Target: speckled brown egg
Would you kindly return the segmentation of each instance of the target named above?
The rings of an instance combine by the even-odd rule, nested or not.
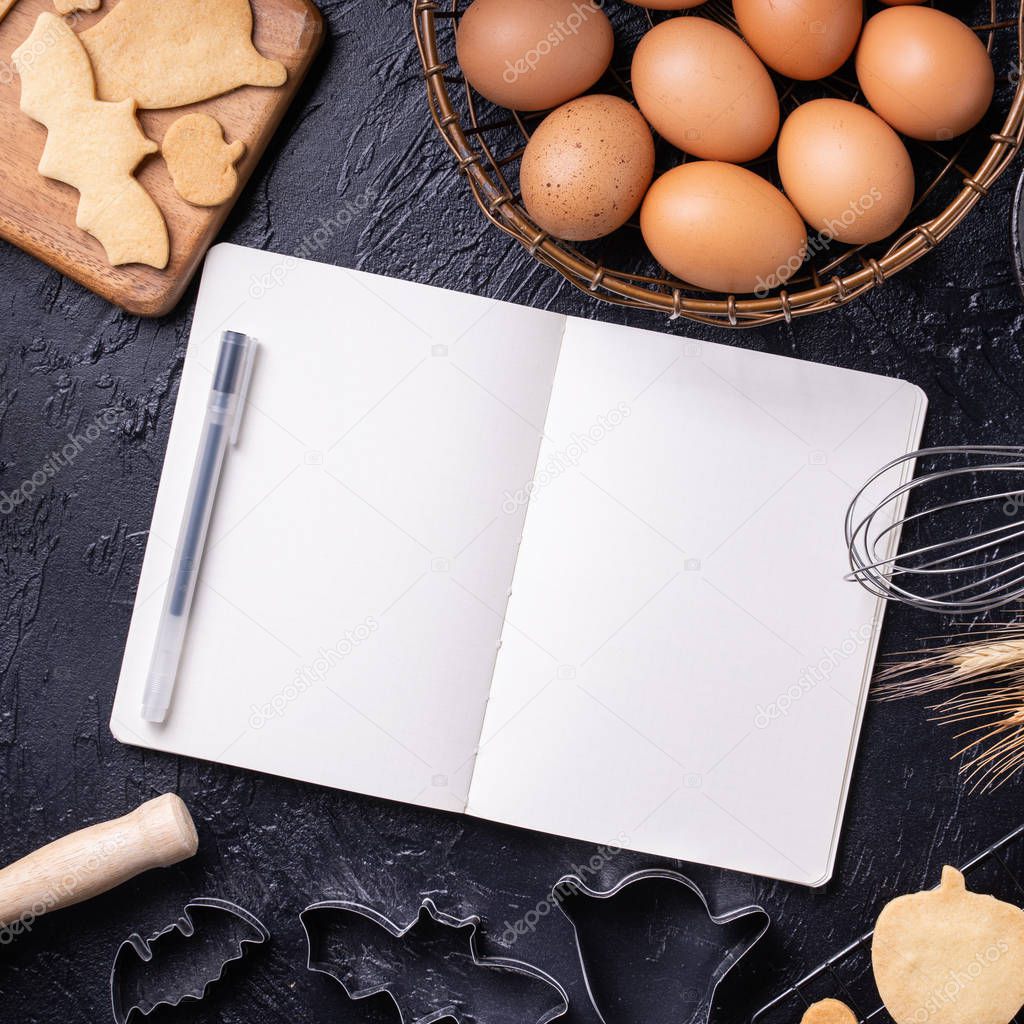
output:
[[[896,231],[910,212],[916,187],[912,162],[904,144],[892,128],[868,108],[845,100],[826,98],[803,103],[787,118],[780,133],[777,151],[780,175],[785,192],[807,222],[823,236],[856,245],[879,241]]]
[[[979,122],[990,105],[994,90],[994,72],[990,56],[978,36],[959,19],[931,7],[897,6],[881,11],[867,21],[857,53],[856,70],[861,89],[872,108],[897,131],[916,139],[942,141],[963,134]]]
[[[641,38],[633,57],[631,73],[634,96],[642,113],[660,135],[687,153],[705,159],[744,163],[764,154],[774,140],[779,124],[779,102],[770,76],[758,57],[736,33],[701,16],[671,18],[658,24]]]
[[[861,0],[733,0],[733,8],[740,30],[748,43],[765,63],[786,76],[800,80],[814,80],[826,77],[841,67],[854,51],[861,30],[863,13]]]
[[[637,110],[623,99],[605,95],[589,95],[565,104],[546,117],[532,135],[521,161],[520,183],[523,200],[529,214],[541,228],[557,238],[578,241],[600,238],[622,226],[636,212],[653,178],[654,146],[650,128]]]
[[[474,0],[461,18],[456,34],[457,58],[468,81],[482,95],[500,106],[527,111],[543,110],[557,106],[585,92],[604,74],[610,63],[614,46],[614,32],[599,0]]]
[[[698,161],[682,164],[659,177],[649,190],[640,213],[643,238],[659,263],[683,281],[704,289],[725,294],[766,294],[786,281],[803,263],[807,243],[806,230],[798,212],[782,193],[763,178],[742,167],[716,161]]]

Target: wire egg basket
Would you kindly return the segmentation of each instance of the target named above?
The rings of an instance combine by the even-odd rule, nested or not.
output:
[[[518,189],[518,165],[532,131],[547,113],[525,114],[496,107],[475,93],[459,71],[455,53],[456,24],[470,0],[413,0],[413,18],[431,115],[485,216],[538,260],[587,293],[608,302],[730,328],[755,327],[836,308],[877,287],[939,245],[962,222],[1010,164],[1024,140],[1024,82],[1021,58],[1024,35],[1024,0],[985,0],[981,18],[964,17],[986,44],[997,71],[996,96],[989,114],[975,130],[950,142],[930,143],[905,139],[916,169],[917,195],[906,226],[898,236],[867,246],[852,246],[817,238],[803,267],[781,287],[761,296],[727,295],[700,290],[661,271],[644,246],[636,219],[605,239],[583,245],[557,240],[537,226],[524,208]],[[617,47],[608,74],[590,91],[611,93],[632,100],[628,69],[635,42],[660,18],[674,16],[708,17],[735,30],[736,26],[728,0],[712,0],[693,10],[663,15],[618,0],[603,5],[616,30]],[[826,95],[864,103],[849,64],[820,82],[795,82],[774,74],[783,118],[800,103]],[[657,139],[657,174],[685,160],[683,154]],[[774,147],[763,157],[747,166],[778,184]]]

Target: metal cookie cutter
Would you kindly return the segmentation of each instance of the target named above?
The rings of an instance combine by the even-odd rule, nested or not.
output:
[[[523,1020],[535,1020],[537,1024],[547,1024],[567,1014],[570,1000],[564,987],[546,972],[525,962],[505,957],[481,957],[478,947],[480,920],[476,915],[460,919],[439,911],[431,898],[424,899],[415,920],[401,926],[368,906],[348,901],[327,901],[311,904],[300,915],[309,948],[307,968],[335,979],[352,1001],[386,993],[396,1007],[401,1024],[430,1024],[444,1017],[495,1024],[523,1024]],[[341,935],[337,944],[360,952],[351,959],[334,951],[331,941],[332,924],[350,929],[355,935]],[[406,947],[410,937],[443,948],[439,954],[411,956]],[[464,994],[453,1000],[447,992],[438,992],[438,981],[461,985]],[[527,1016],[526,1002],[539,1004],[537,1017]],[[469,936],[458,936],[458,945],[452,940],[465,929]],[[533,987],[537,1000],[523,990]]]
[[[202,897],[189,901],[178,920],[146,939],[135,933],[121,943],[113,962],[110,979],[111,1006],[115,1024],[125,1024],[136,1010],[145,1017],[161,1006],[176,1006],[186,1000],[198,1001],[204,998],[210,986],[222,978],[228,965],[244,956],[247,946],[263,945],[271,937],[268,929],[253,915],[236,904],[218,898]]]
[[[718,987],[732,969],[764,936],[772,922],[768,914],[761,906],[749,905],[718,915],[713,914],[703,892],[686,875],[666,869],[649,869],[631,872],[609,890],[592,889],[576,874],[564,875],[553,887],[552,898],[572,926],[587,992],[598,1018],[603,1022],[641,1018],[636,1013],[626,1018],[625,1011],[613,1006],[596,991],[596,978],[615,975],[627,979],[623,987],[632,993],[647,992],[656,997],[668,978],[675,985],[683,974],[700,979],[689,990],[684,1009],[677,1016],[678,1024],[708,1024]],[[603,901],[610,900],[636,884],[649,881],[672,883],[691,896],[698,919],[686,931],[676,924],[655,940],[663,948],[669,935],[686,942],[688,953],[686,961],[661,966],[657,954],[645,960],[643,951],[630,947],[631,960],[625,964],[618,957],[615,971],[599,972],[585,948],[581,926],[566,907],[566,901],[581,897]],[[716,941],[715,931],[743,922],[743,926],[729,931],[726,941]],[[647,985],[639,975],[646,964],[651,964],[652,978]],[[653,928],[648,916],[640,919],[645,932]],[[663,977],[661,986],[655,974],[660,966]]]

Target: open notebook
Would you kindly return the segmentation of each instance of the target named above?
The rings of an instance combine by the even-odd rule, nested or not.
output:
[[[844,580],[843,514],[854,489],[879,465],[916,447],[926,406],[922,391],[902,381],[559,315],[223,244],[207,260],[111,723],[118,740],[586,840],[816,885],[831,873],[880,622],[880,603]],[[261,341],[238,447],[228,454],[170,717],[163,727],[141,722],[141,696],[199,437],[221,329],[250,333]]]

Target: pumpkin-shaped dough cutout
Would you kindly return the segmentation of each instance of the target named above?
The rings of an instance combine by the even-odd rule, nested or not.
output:
[[[232,197],[237,189],[238,181],[235,165],[245,152],[245,144],[238,141],[229,144],[225,141],[221,125],[210,115],[193,113],[183,116],[174,122],[166,132],[161,149],[176,190],[181,197],[191,204],[204,207],[219,205]]]

